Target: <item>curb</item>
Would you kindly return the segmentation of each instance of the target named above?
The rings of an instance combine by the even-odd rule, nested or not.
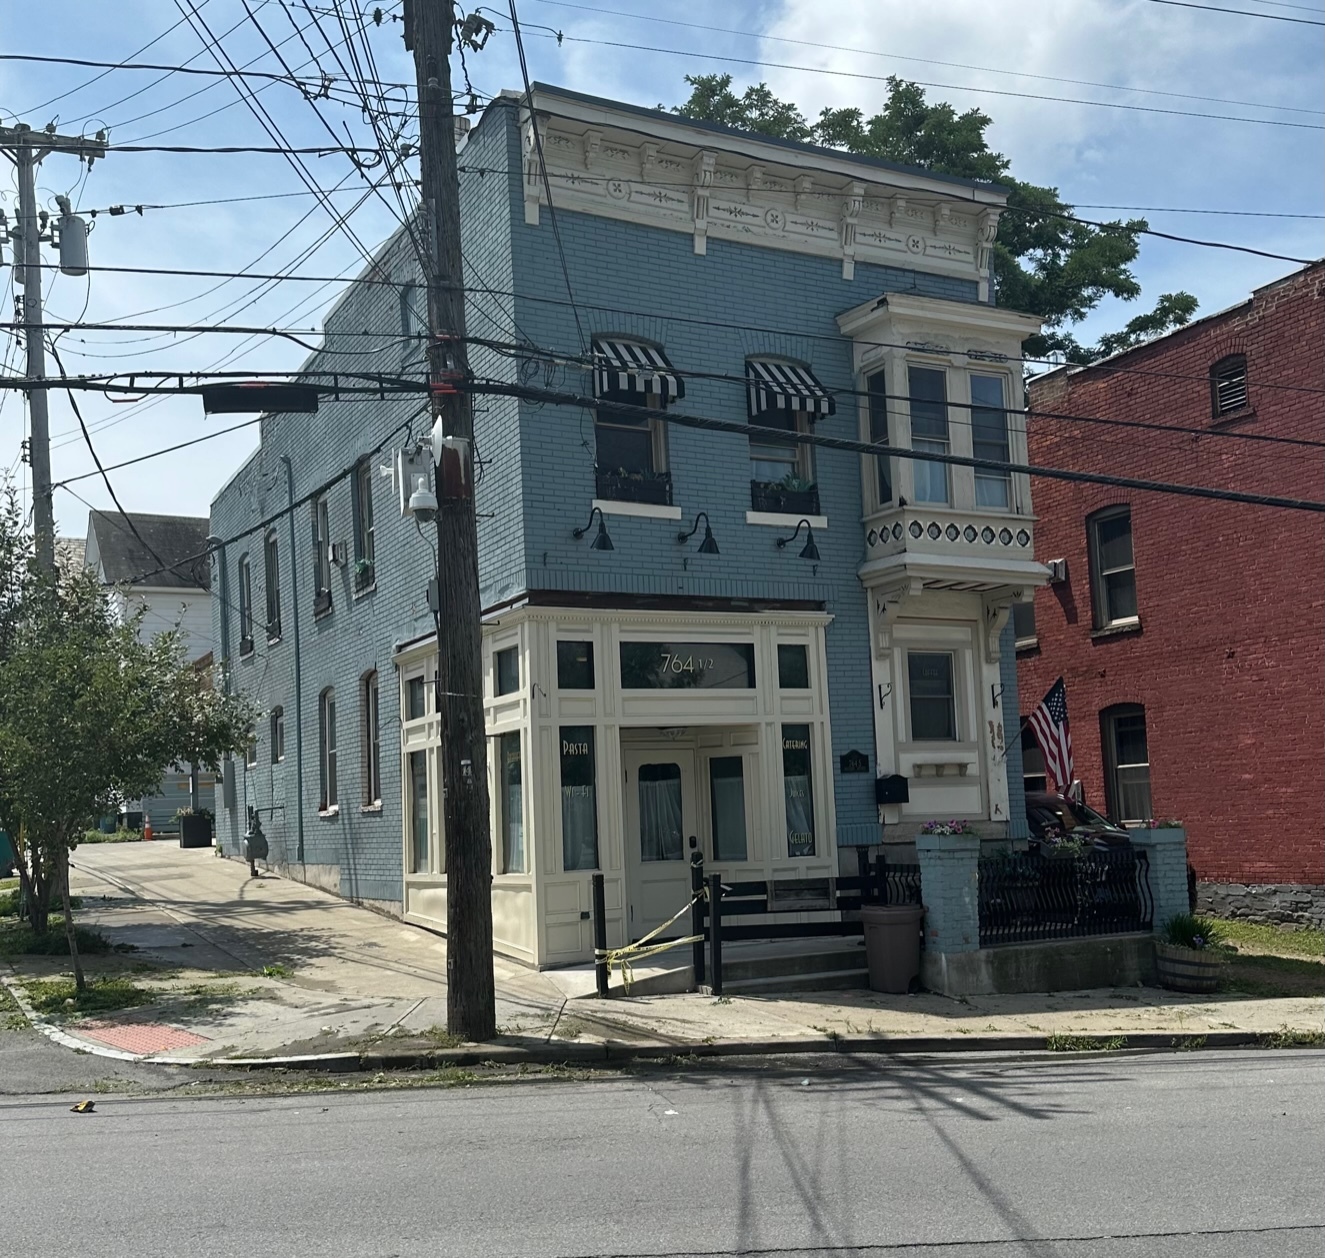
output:
[[[133,1053],[90,1042],[68,1033],[37,1013],[13,979],[0,975],[0,982],[12,995],[32,1027],[60,1045],[95,1056],[124,1061],[192,1068],[206,1067],[245,1070],[272,1069],[350,1073],[440,1069],[488,1064],[607,1065],[660,1060],[813,1055],[890,1056],[984,1053],[1032,1053],[1068,1057],[1262,1047],[1275,1032],[1232,1030],[1208,1032],[1147,1032],[1122,1035],[1098,1034],[1063,1037],[1081,1042],[1079,1047],[1051,1048],[1049,1035],[1035,1034],[920,1036],[852,1036],[745,1040],[731,1039],[689,1044],[660,1041],[622,1042],[612,1041],[530,1045],[495,1044],[417,1052],[357,1052],[237,1057],[176,1057]],[[1122,1040],[1116,1047],[1107,1047],[1103,1041]],[[1303,1048],[1325,1048],[1321,1045],[1299,1045]]]

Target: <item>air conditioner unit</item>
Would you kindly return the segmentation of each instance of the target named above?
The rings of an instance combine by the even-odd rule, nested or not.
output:
[[[1064,557],[1047,561],[1047,566],[1050,573],[1050,583],[1059,583],[1067,581],[1067,561]]]

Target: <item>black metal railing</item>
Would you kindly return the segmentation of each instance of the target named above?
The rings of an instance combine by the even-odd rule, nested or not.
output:
[[[1089,851],[1073,855],[1009,854],[978,861],[979,946],[1093,936],[1149,930],[1153,924],[1153,898],[1150,890],[1147,854],[1131,849],[1117,852]]]

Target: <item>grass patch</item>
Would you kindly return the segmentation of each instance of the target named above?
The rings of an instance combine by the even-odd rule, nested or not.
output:
[[[86,831],[79,841],[79,845],[86,844],[134,842],[142,840],[142,831],[121,829],[107,834],[99,830],[92,829]]]
[[[1176,1051],[1196,1051],[1204,1048],[1207,1043],[1207,1035],[1199,1035],[1182,1038],[1175,1038],[1172,1045]]]
[[[7,987],[0,985],[0,1029],[12,1031],[28,1030],[30,1025],[11,992]]]
[[[1314,1030],[1296,1030],[1283,1025],[1278,1030],[1261,1035],[1257,1041],[1260,1047],[1277,1049],[1320,1046],[1325,1045],[1325,1032]]]
[[[1046,1037],[1046,1048],[1053,1052],[1086,1052],[1117,1051],[1126,1047],[1127,1041],[1125,1036],[1116,1036],[1104,1038],[1064,1033],[1052,1033]]]
[[[16,881],[13,886],[7,889],[0,889],[0,917],[18,917],[20,891]],[[63,913],[63,896],[57,896],[52,904],[52,917],[57,917]],[[71,909],[76,910],[81,909],[83,904],[81,896],[71,896]]]
[[[274,964],[264,965],[261,970],[261,974],[265,977],[278,979],[282,979],[290,977],[291,971],[285,964],[275,963]]]
[[[0,920],[0,956],[34,955],[47,956],[66,956],[70,952],[62,921],[43,934],[38,934],[25,922]],[[104,955],[112,952],[112,946],[100,933],[86,928],[76,927],[74,932],[80,955]]]
[[[1237,948],[1240,953],[1261,953],[1278,956],[1325,959],[1325,930],[1307,928],[1290,929],[1270,924],[1240,920],[1222,920],[1218,922],[1220,934],[1226,943]]]
[[[1260,998],[1325,996],[1325,965],[1306,958],[1256,954],[1231,953],[1219,981],[1219,991]]]
[[[89,980],[86,990],[78,994],[73,978],[29,981],[25,986],[30,1003],[38,1013],[71,1015],[113,1011],[151,1003],[154,998],[153,993],[134,984],[129,978],[122,976],[100,976]]]

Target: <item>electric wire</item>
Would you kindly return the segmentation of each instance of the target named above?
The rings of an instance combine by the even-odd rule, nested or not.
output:
[[[1191,2],[1191,0],[1150,0],[1150,2],[1178,7],[1271,20],[1317,26],[1325,26],[1325,21],[1304,19],[1245,10],[1227,8]]]

